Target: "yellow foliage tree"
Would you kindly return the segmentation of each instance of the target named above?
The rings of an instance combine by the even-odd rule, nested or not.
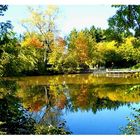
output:
[[[43,48],[43,43],[41,42],[37,36],[33,35],[31,36],[27,36],[25,39],[24,41],[23,39],[22,46],[31,47],[39,48]]]
[[[44,7],[40,7],[36,9],[34,7],[34,9],[30,7],[28,8],[30,13],[30,17],[23,20],[22,21],[22,25],[26,28],[27,32],[31,37],[33,39],[28,39],[32,42],[40,43],[33,37],[31,35],[31,33],[34,32],[38,34],[40,39],[43,44],[44,50],[44,62],[46,62],[47,56],[47,52],[52,52],[51,47],[54,42],[56,33],[57,32],[56,27],[56,20],[58,13],[59,10],[58,7],[54,6],[48,6],[48,7],[44,9]]]

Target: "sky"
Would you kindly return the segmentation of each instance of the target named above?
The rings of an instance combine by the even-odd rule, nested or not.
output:
[[[59,14],[59,18],[57,22],[58,29],[60,30],[60,35],[63,36],[68,35],[73,28],[75,28],[78,30],[79,30],[86,28],[90,28],[93,24],[95,27],[99,27],[105,29],[108,27],[108,23],[107,22],[108,18],[114,15],[116,10],[115,8],[111,7],[111,5],[59,5],[60,12]],[[27,18],[29,15],[27,8],[28,5],[10,5],[8,9],[5,13],[5,16],[0,18],[1,21],[7,20],[11,20],[14,27],[14,30],[18,33],[22,33],[26,30],[21,26],[21,20]]]

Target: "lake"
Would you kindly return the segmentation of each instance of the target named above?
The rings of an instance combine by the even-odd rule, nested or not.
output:
[[[112,77],[105,75],[81,74],[72,74],[70,75],[46,76],[39,76],[12,78],[1,79],[0,88],[1,95],[0,96],[0,111],[1,109],[0,117],[0,121],[5,123],[0,127],[0,131],[9,132],[6,134],[28,134],[30,130],[23,131],[19,132],[19,129],[14,131],[14,127],[21,128],[21,121],[21,116],[30,116],[34,120],[36,124],[57,126],[58,127],[63,126],[65,130],[69,131],[73,134],[100,134],[98,135],[107,134],[111,135],[114,134],[121,134],[120,128],[126,126],[128,122],[126,117],[132,117],[133,108],[140,109],[140,90],[130,90],[137,85],[140,85],[140,78],[134,78],[125,76],[117,77]],[[21,110],[23,110],[24,114],[21,114]],[[25,122],[22,126],[26,127],[25,126]],[[28,128],[31,129],[31,124]]]

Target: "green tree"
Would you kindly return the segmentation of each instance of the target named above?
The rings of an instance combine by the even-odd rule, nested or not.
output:
[[[8,76],[19,75],[22,71],[31,70],[34,66],[34,61],[35,61],[32,56],[33,56],[33,52],[28,50],[21,47],[20,42],[20,41],[17,36],[13,31],[12,25],[10,21],[5,22],[7,23],[1,22],[0,25],[0,75],[3,76]],[[8,7],[6,6],[8,5],[0,5],[0,12],[3,16],[2,11],[6,11]]]
[[[118,52],[117,51],[117,42],[113,41],[105,42],[106,41],[102,42],[101,42],[96,45],[97,50],[97,54],[96,54],[98,59],[96,60],[97,62],[97,64],[101,65],[105,65],[107,67],[112,67],[120,60],[120,56]]]
[[[111,28],[106,29],[105,32],[105,37],[106,37],[105,41],[113,41],[113,40],[121,44],[122,43],[124,38],[128,36],[123,33],[121,33],[116,29],[109,27]]]
[[[96,28],[93,26],[92,26],[89,31],[89,33],[92,37],[93,39],[94,37],[97,43],[102,41],[106,39],[105,32],[105,30],[103,30],[100,28]]]
[[[3,43],[1,46],[0,62],[1,68],[2,73],[0,73],[4,76],[15,76],[20,75],[25,71],[32,71],[35,67],[36,61],[36,56],[34,48],[32,48],[22,47],[14,32],[12,30],[3,35],[1,40],[0,42],[4,42]]]
[[[116,30],[121,33],[129,34],[134,32],[135,36],[138,37],[140,36],[140,13],[139,15],[140,11],[140,6],[138,5],[113,5],[113,7],[117,8],[116,14],[108,20],[109,24],[109,26],[113,29],[111,30]]]
[[[75,48],[75,44],[74,43],[77,37],[78,33],[79,32],[75,29],[73,29],[67,37],[66,41],[67,41],[68,46],[68,50],[71,50]]]
[[[135,37],[127,37],[129,38],[125,38],[122,44],[118,47],[117,51],[120,55],[122,59],[122,61],[126,62],[124,64],[128,67],[135,65],[138,63],[139,63],[140,60],[139,47],[136,46],[138,45],[136,45],[138,41]]]

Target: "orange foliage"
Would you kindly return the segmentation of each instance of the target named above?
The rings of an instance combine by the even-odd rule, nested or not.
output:
[[[34,103],[29,107],[30,111],[38,112],[42,107],[42,103],[41,105],[40,101],[38,101]]]
[[[61,95],[60,96],[59,94],[58,99],[56,103],[56,106],[61,109],[65,109],[64,108],[66,104],[66,99],[67,99],[65,95],[63,94]]]
[[[30,43],[34,46],[38,48],[42,48],[43,47],[43,43],[40,42],[39,39],[35,38],[32,38]]]
[[[83,85],[81,85],[80,90],[80,92],[76,100],[76,103],[78,107],[81,107],[85,108],[88,104],[88,90],[87,86]]]
[[[82,63],[88,60],[88,44],[86,38],[82,32],[80,33],[79,34],[76,40],[75,44],[76,48],[76,52],[80,62],[82,62]]]
[[[36,37],[30,37],[26,39],[23,44],[25,45],[23,46],[32,46],[36,48],[43,48],[43,43]]]
[[[65,40],[61,37],[57,38],[58,47],[59,46],[63,46],[63,48],[66,44]]]

